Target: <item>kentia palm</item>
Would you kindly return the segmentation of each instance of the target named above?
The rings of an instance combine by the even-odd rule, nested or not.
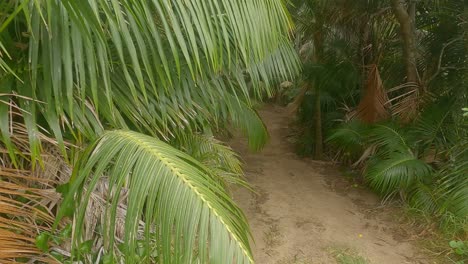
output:
[[[293,77],[299,69],[298,59],[288,41],[289,17],[281,1],[266,0],[250,1],[138,1],[134,0],[62,1],[11,0],[1,3],[3,12],[0,16],[1,69],[0,84],[3,102],[0,106],[0,124],[3,143],[13,164],[23,152],[34,166],[40,159],[42,134],[54,138],[64,155],[77,153],[82,156],[78,162],[74,155],[67,158],[76,175],[70,182],[73,187],[65,201],[82,202],[73,198],[86,186],[89,195],[96,180],[104,174],[110,177],[109,195],[124,186],[129,190],[129,206],[136,205],[126,215],[125,257],[133,261],[136,244],[134,229],[138,219],[147,221],[144,243],[147,250],[149,241],[159,249],[157,256],[146,250],[142,260],[148,261],[152,258],[165,263],[186,263],[197,260],[215,263],[250,263],[252,259],[248,243],[248,232],[244,217],[226,193],[213,169],[164,143],[184,139],[178,135],[198,133],[223,126],[229,120],[246,132],[252,149],[258,149],[267,141],[266,130],[252,107],[252,99],[271,93],[274,82]],[[23,136],[14,124],[24,124],[29,149],[13,144],[17,138]],[[107,227],[105,253],[111,255],[115,249],[109,246],[113,232],[112,222]],[[89,149],[81,155],[80,147],[96,139],[95,149]],[[82,224],[84,206],[80,206],[74,220]],[[81,225],[76,225],[73,241],[81,241]],[[109,129],[135,130],[148,136],[127,131],[104,132]],[[211,241],[209,255],[204,249],[204,241]],[[180,194],[177,204],[169,197]],[[186,144],[198,144],[196,140],[186,140]],[[155,229],[148,223],[159,223]],[[194,243],[201,245],[194,251]]]

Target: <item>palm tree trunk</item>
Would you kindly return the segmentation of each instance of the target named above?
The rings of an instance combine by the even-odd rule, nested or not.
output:
[[[408,6],[408,11],[411,21],[412,29],[414,35],[416,32],[415,18],[416,16],[416,2],[414,0],[410,0],[409,7]]]
[[[373,51],[372,50],[368,50],[367,48],[369,44],[369,36],[370,32],[369,19],[365,18],[363,22],[361,24],[360,33],[361,31],[361,36],[359,39],[360,43],[359,44],[359,48],[360,52],[358,56],[360,56],[359,61],[360,59],[361,65],[361,97],[365,96],[367,76],[368,75],[368,71],[366,66],[370,64],[372,60],[373,55]]]
[[[315,159],[319,160],[323,158],[323,142],[322,127],[321,106],[320,90],[318,86],[319,85],[314,85],[314,92],[315,104],[314,102],[315,109],[314,113],[315,141],[315,148],[314,159]]]
[[[405,6],[405,0],[392,0],[392,4],[394,13],[400,25],[401,36],[403,43],[404,62],[406,68],[407,82],[419,83],[419,80],[416,65],[416,56],[415,35],[413,23],[411,16],[412,11],[415,10],[415,3],[409,4],[408,10]]]
[[[315,144],[314,159],[322,159],[323,155],[323,145],[322,124],[321,109],[320,86],[316,81],[313,85],[314,96],[315,100],[314,107],[315,105],[314,118],[314,127],[315,129],[314,134]],[[316,63],[320,63],[322,58],[323,50],[323,40],[322,29],[317,31],[314,35],[314,45],[315,47],[313,59]]]

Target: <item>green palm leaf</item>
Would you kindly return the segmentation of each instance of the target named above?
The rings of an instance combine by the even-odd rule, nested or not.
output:
[[[28,128],[33,159],[38,158],[40,146],[36,136],[38,125],[53,135],[63,147],[63,137],[72,129],[75,141],[94,140],[101,132],[94,124],[101,122],[109,128],[137,130],[167,140],[172,138],[175,130],[197,131],[201,123],[213,123],[220,125],[240,114],[231,112],[239,110],[238,105],[225,105],[224,98],[230,95],[243,106],[251,107],[251,98],[271,94],[275,83],[294,76],[299,70],[298,58],[287,38],[290,22],[282,1],[261,0],[257,1],[174,1],[106,0],[74,2],[70,0],[45,2],[33,0],[8,0],[5,5],[5,14],[0,14],[0,22],[7,18],[13,23],[2,24],[1,39],[10,40],[0,50],[8,51],[12,59],[0,55],[0,67],[13,69],[4,78],[0,78],[0,85],[6,94],[19,94],[37,100],[28,102],[22,99],[13,99],[30,114],[24,118]],[[17,74],[22,81],[10,85],[12,73]],[[256,142],[261,136],[248,130],[246,134]],[[0,119],[8,121],[8,111],[0,111]],[[83,115],[83,109],[92,111],[94,115]],[[25,46],[23,51],[16,48],[17,42]],[[221,107],[225,110],[224,114],[218,112]],[[10,135],[5,131],[5,142]]]
[[[326,141],[331,143],[340,149],[355,155],[360,155],[366,145],[366,141],[365,136],[369,129],[367,125],[358,121],[350,121],[352,122],[345,123],[340,126],[332,131]]]
[[[388,123],[386,124],[375,125],[369,133],[369,139],[370,143],[375,144],[379,149],[380,154],[390,156],[393,152],[397,152],[413,154],[411,148],[406,137],[405,131],[403,129],[392,123]]]
[[[441,209],[449,211],[462,218],[468,217],[468,141],[461,139],[449,152],[451,158],[440,171],[441,177],[435,190],[436,195],[442,203]]]
[[[371,159],[366,169],[365,176],[371,187],[382,193],[387,195],[398,190],[404,190],[410,187],[419,180],[429,177],[432,171],[431,167],[424,162],[407,153],[402,153],[394,152],[388,159],[382,159],[378,157],[375,157]]]
[[[242,174],[242,167],[239,155],[231,148],[208,134],[185,134],[176,136],[178,142],[171,142],[173,146],[185,152],[209,167],[215,166],[226,171],[227,172],[240,175]]]
[[[126,213],[124,251],[127,263],[137,263],[134,254],[139,246],[138,224],[141,217],[145,222],[145,238],[142,242],[149,253],[152,243],[156,243],[159,263],[253,263],[249,242],[248,226],[242,212],[232,201],[215,175],[203,165],[188,155],[154,138],[131,131],[111,131],[105,133],[82,158],[81,165],[76,167],[70,193],[65,198],[63,204],[69,204],[76,197],[80,204],[75,213],[75,231],[72,243],[76,249],[82,240],[83,223],[88,200],[99,179],[107,175],[109,184],[108,200],[109,205],[106,217],[110,221],[104,224],[104,235],[108,252],[112,252],[114,243],[115,217],[117,204],[123,187],[128,188],[128,209]],[[81,194],[82,186],[86,187],[86,192]],[[58,218],[63,217],[63,209]]]
[[[414,207],[431,214],[435,213],[440,208],[440,204],[434,191],[434,186],[428,185],[421,183],[417,183],[410,191],[409,200],[410,204]]]
[[[438,152],[442,151],[455,141],[456,143],[457,133],[460,130],[453,117],[453,100],[445,97],[446,98],[441,97],[438,102],[427,107],[415,121],[414,131],[413,132],[420,145],[425,148],[433,148]]]

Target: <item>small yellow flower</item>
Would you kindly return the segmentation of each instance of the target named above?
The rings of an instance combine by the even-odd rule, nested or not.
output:
[[[364,236],[361,234],[358,235],[360,239],[361,238]]]

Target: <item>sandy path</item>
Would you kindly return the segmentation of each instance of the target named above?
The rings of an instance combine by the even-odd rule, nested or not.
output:
[[[269,144],[259,153],[250,153],[243,139],[233,139],[230,143],[241,155],[246,164],[246,177],[258,193],[254,194],[244,189],[233,190],[235,199],[247,215],[255,241],[253,247],[255,258],[258,264],[285,264],[336,263],[330,252],[337,248],[351,248],[367,259],[368,263],[379,264],[427,263],[416,258],[416,251],[410,243],[399,240],[394,231],[397,224],[391,221],[392,214],[378,212],[379,200],[375,195],[361,188],[354,187],[343,178],[337,168],[330,163],[313,161],[309,159],[302,159],[295,155],[290,143],[286,139],[289,119],[285,109],[277,106],[266,106],[259,112],[268,128],[271,138]]]

